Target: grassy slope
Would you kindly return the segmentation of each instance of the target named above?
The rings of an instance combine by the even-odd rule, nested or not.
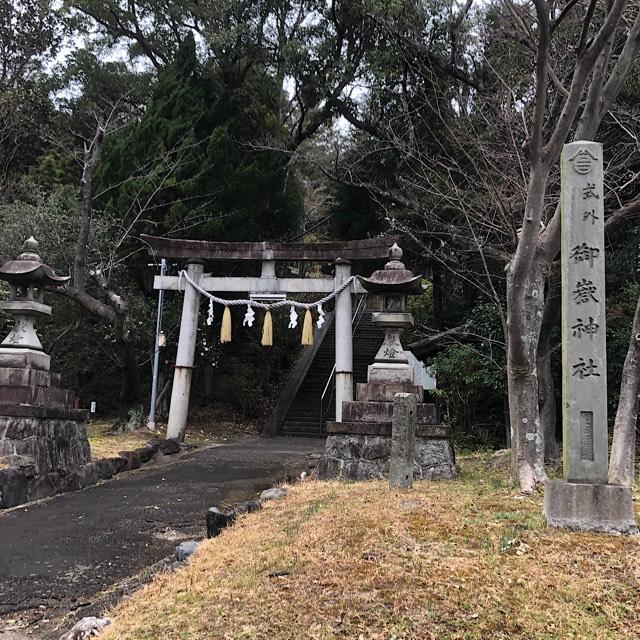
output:
[[[117,456],[120,451],[130,451],[143,446],[154,438],[164,438],[166,426],[159,426],[157,433],[151,432],[145,428],[123,433],[113,432],[115,418],[110,420],[92,420],[87,423],[87,431],[93,459]],[[232,422],[217,419],[213,420],[209,416],[195,412],[190,417],[186,438],[186,443],[191,446],[203,446],[215,443],[221,438],[257,435],[255,425]]]
[[[351,484],[308,482],[294,486],[284,501],[268,503],[263,511],[245,517],[218,538],[204,542],[183,571],[161,575],[113,612],[114,623],[100,639],[136,640],[353,638],[362,640],[515,638],[538,639],[619,639],[640,637],[640,539],[582,534],[543,529],[540,497],[522,498],[513,492],[503,472],[489,471],[478,457],[462,461],[462,478],[456,482],[418,483],[408,492],[391,492],[383,482]]]
[[[130,451],[143,446],[153,438],[154,434],[147,430],[143,429],[125,433],[117,433],[113,432],[113,421],[91,421],[87,423],[87,432],[91,450],[92,458],[97,459],[117,456],[120,451]]]

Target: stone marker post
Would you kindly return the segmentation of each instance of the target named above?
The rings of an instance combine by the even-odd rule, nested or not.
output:
[[[608,468],[606,349],[604,224],[602,144],[593,142],[576,142],[565,146],[561,160],[561,225],[562,299],[563,424],[563,463],[565,480],[572,481],[607,482]]]
[[[417,414],[417,399],[414,393],[398,393],[394,395],[392,418],[392,437],[389,476],[389,486],[393,488],[411,488],[413,479],[413,470],[415,454]]]
[[[563,459],[564,481],[547,481],[545,488],[544,513],[549,525],[577,530],[636,533],[630,488],[607,484],[608,456],[606,357],[603,150],[601,143],[578,141],[564,146],[561,158],[561,261],[562,265]]]

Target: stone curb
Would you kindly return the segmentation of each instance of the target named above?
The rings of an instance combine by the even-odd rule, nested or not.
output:
[[[231,509],[225,511],[221,510],[217,507],[212,507],[207,511],[206,520],[207,538],[217,537],[226,528],[234,523],[238,516],[256,511],[262,509],[264,501],[280,499],[284,498],[288,493],[287,487],[275,487],[261,492],[259,499],[240,503]]]
[[[226,528],[232,525],[239,515],[255,512],[262,509],[264,501],[283,499],[288,493],[288,489],[284,487],[274,487],[261,492],[259,499],[242,502],[235,505],[232,509],[223,511],[217,507],[209,508],[206,515],[206,522],[207,538],[217,537]],[[171,570],[177,569],[182,563],[186,562],[191,555],[200,545],[200,541],[189,540],[180,543],[175,549],[176,561],[171,566]]]

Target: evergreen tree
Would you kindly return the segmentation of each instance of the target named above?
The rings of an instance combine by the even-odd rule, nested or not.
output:
[[[252,70],[242,74],[222,73],[218,67],[207,68],[197,61],[194,39],[189,36],[181,46],[174,61],[161,71],[145,114],[106,145],[104,157],[96,176],[97,193],[103,193],[99,204],[128,223],[139,221],[138,230],[156,234],[172,233],[194,238],[225,240],[261,240],[285,237],[301,223],[302,201],[298,184],[288,172],[286,158],[281,152],[261,149],[264,143],[281,140],[284,133],[269,106],[269,96],[264,95],[265,80]]]

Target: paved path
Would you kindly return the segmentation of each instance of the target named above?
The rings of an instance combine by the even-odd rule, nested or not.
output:
[[[108,482],[0,514],[0,638],[46,637],[59,622],[59,618],[72,612],[75,617],[94,614],[105,603],[104,590],[126,593],[125,580],[173,553],[177,541],[205,536],[204,518],[208,507],[254,498],[259,491],[272,485],[291,473],[298,473],[307,467],[309,455],[319,453],[323,445],[322,439],[290,438],[247,438],[182,455],[178,460],[169,457],[162,463],[119,475]]]

